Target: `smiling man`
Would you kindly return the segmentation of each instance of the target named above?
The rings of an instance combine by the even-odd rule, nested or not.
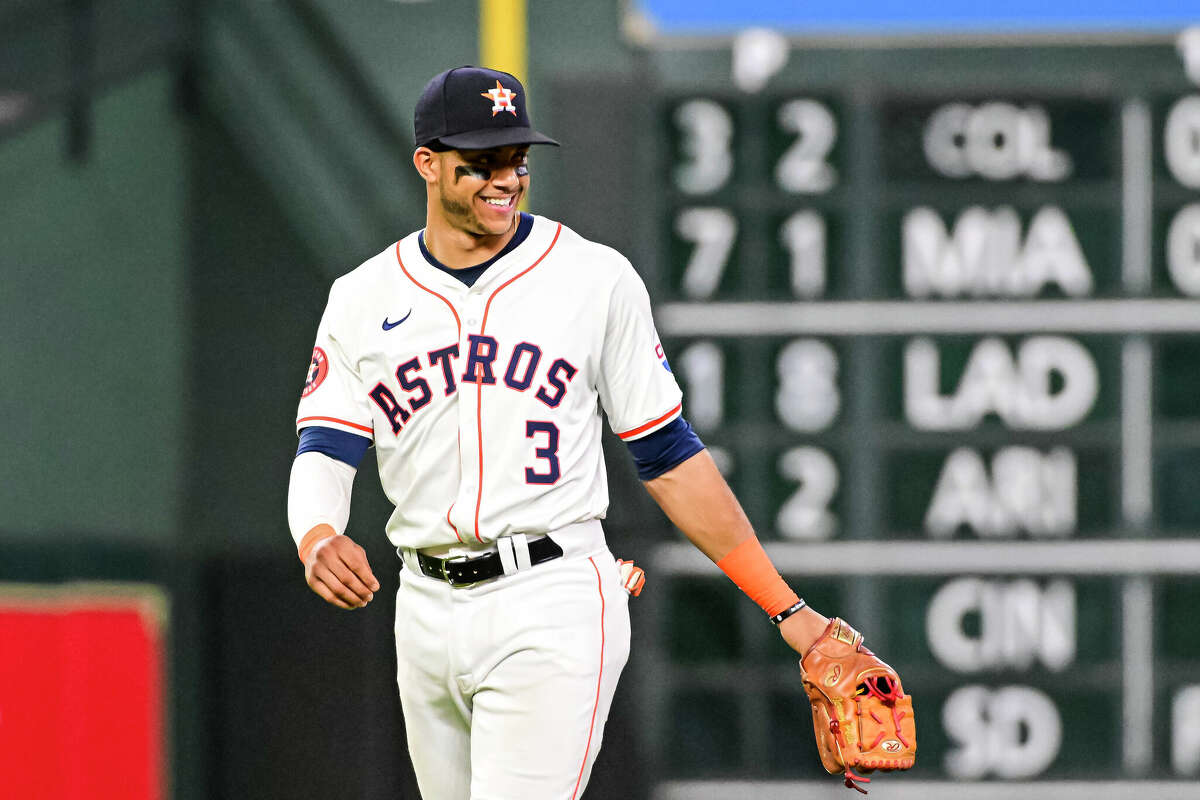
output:
[[[420,176],[437,188],[440,213],[429,216],[424,238],[426,245],[443,253],[453,266],[454,256],[464,256],[473,266],[481,248],[485,251],[513,233],[517,207],[529,184],[528,145],[521,145],[485,150],[454,150],[439,152],[428,147],[419,149],[413,159]]]
[[[629,448],[648,491],[685,535],[764,609],[788,644],[804,655],[824,633],[843,631],[800,600],[775,570],[709,454],[682,415],[681,392],[662,353],[645,286],[629,262],[613,249],[584,239],[558,222],[517,210],[530,182],[529,146],[558,144],[532,127],[524,87],[511,74],[462,66],[433,77],[416,105],[414,166],[426,185],[427,225],[334,282],[296,419],[302,441],[292,469],[288,520],[311,588],[329,603],[348,610],[366,605],[380,588],[361,548],[344,535],[353,476],[368,447],[375,446],[384,491],[395,507],[385,529],[403,561],[396,613],[398,680],[412,761],[425,800],[574,800],[586,786],[620,673],[629,655],[628,596],[641,590],[641,571],[609,554],[601,526],[608,504],[600,415]]]

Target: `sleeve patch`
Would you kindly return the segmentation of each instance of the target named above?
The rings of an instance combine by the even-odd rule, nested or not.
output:
[[[657,343],[655,350],[656,357],[659,359],[662,365],[668,373],[674,373],[670,366],[661,343]]]
[[[319,347],[315,346],[302,393],[302,398],[311,395],[324,381],[328,374],[329,368],[329,361],[324,351]]]

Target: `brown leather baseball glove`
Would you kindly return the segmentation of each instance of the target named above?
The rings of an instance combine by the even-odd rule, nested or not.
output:
[[[913,767],[916,750],[915,728],[911,695],[904,694],[899,677],[895,671],[863,646],[863,636],[839,618],[834,618],[821,636],[800,661],[803,684],[811,701],[816,740],[822,763],[830,774],[843,773],[847,787],[866,793],[860,784],[871,780],[852,771],[901,770]]]

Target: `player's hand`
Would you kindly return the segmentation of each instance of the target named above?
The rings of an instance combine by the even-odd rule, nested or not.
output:
[[[343,609],[361,608],[371,601],[381,586],[371,570],[364,549],[346,535],[335,535],[318,542],[309,554],[305,564],[305,578],[311,589],[329,603]]]

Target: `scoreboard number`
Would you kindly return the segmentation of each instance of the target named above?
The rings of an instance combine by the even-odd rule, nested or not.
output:
[[[778,124],[783,130],[795,135],[795,140],[777,163],[775,170],[776,181],[781,188],[791,193],[825,193],[837,183],[837,171],[827,160],[836,142],[837,124],[833,113],[822,103],[809,99],[796,99],[783,103],[778,112]]]
[[[720,283],[737,235],[738,226],[736,218],[728,210],[720,208],[694,207],[681,210],[676,218],[675,231],[679,237],[693,245],[692,251],[684,269],[681,286],[684,295],[692,299],[707,299],[713,295]]]
[[[825,342],[813,338],[790,341],[780,352],[776,366],[778,386],[775,396],[775,406],[779,419],[791,430],[802,432],[813,432],[826,429],[836,419],[840,406],[840,395],[837,385],[838,361],[833,348]]]
[[[828,539],[836,533],[837,519],[829,507],[838,488],[839,478],[836,464],[827,452],[819,448],[804,446],[789,449],[779,458],[778,471],[785,479],[798,483],[797,488],[780,506],[776,519],[776,526],[780,535],[786,539],[805,540]]]
[[[674,121],[681,134],[680,148],[685,162],[676,166],[673,174],[677,188],[687,194],[696,195],[712,193],[723,187],[732,175],[734,160],[731,148],[734,128],[732,119],[728,111],[716,102],[705,99],[694,99],[682,103],[674,113]]]
[[[827,250],[825,221],[821,215],[811,210],[801,210],[790,215],[780,227],[779,238],[789,256],[789,270],[791,287],[795,296],[807,299],[819,297],[826,291],[826,266]]]
[[[841,404],[841,397],[837,382],[838,372],[838,357],[832,346],[818,339],[799,339],[786,342],[776,358],[775,369],[778,380],[774,396],[775,409],[779,419],[790,429],[799,432],[818,432],[828,429],[838,416]],[[710,340],[699,340],[685,346],[675,360],[680,366],[679,374],[684,390],[688,419],[698,431],[712,431],[725,421],[725,355],[720,346]]]

